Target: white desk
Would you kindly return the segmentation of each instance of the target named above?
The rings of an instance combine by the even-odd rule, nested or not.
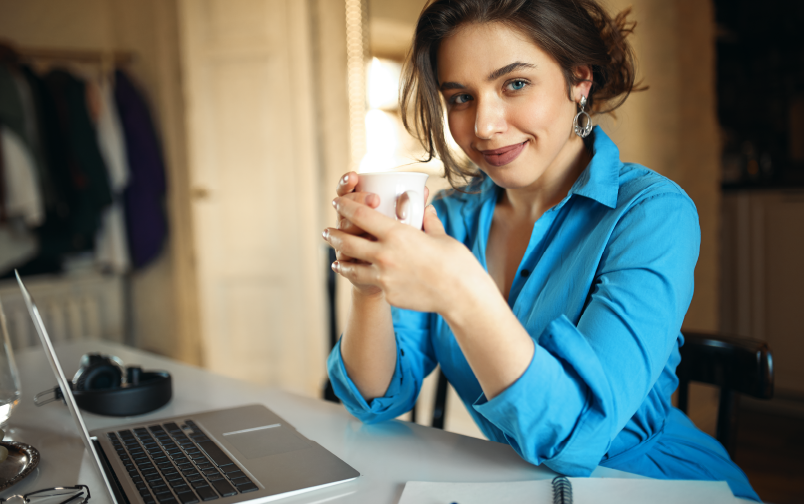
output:
[[[160,418],[251,403],[264,403],[309,438],[319,443],[351,465],[363,475],[357,480],[279,501],[286,504],[331,502],[335,504],[357,503],[396,504],[407,480],[456,482],[511,481],[551,478],[556,474],[548,469],[535,467],[525,462],[507,445],[463,436],[402,421],[393,421],[375,425],[365,425],[347,413],[341,405],[303,397],[221,376],[167,359],[108,342],[81,342],[57,347],[57,352],[68,378],[76,371],[81,356],[90,350],[118,356],[128,365],[140,365],[146,370],[168,370],[173,378],[173,398],[167,406],[150,414],[136,417],[136,421]],[[77,429],[66,407],[59,401],[38,408],[32,403],[34,394],[55,386],[55,379],[40,347],[17,351],[16,358],[19,369],[23,396],[9,423],[11,439],[34,445],[42,455],[39,467],[23,481],[1,493],[2,497],[54,486],[64,486],[79,483],[89,485],[92,494],[90,504],[106,504],[110,502],[90,457],[85,451]],[[132,422],[131,418],[104,417],[84,412],[88,430]],[[601,477],[640,477],[619,471],[599,467],[592,476]]]

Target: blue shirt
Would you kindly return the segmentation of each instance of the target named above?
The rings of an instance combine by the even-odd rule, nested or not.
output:
[[[675,370],[680,360],[679,348],[684,342],[680,329],[693,295],[693,275],[699,251],[700,233],[697,211],[691,199],[677,184],[643,166],[620,162],[618,148],[598,126],[594,129],[593,158],[564,199],[537,219],[511,288],[507,303],[536,344],[532,362],[520,378],[492,400],[485,397],[450,328],[439,315],[392,308],[398,353],[396,369],[386,394],[367,403],[346,373],[338,344],[331,353],[327,367],[335,391],[350,412],[367,423],[391,419],[412,409],[424,378],[439,364],[482,432],[491,440],[508,443],[526,460],[570,476],[588,476],[598,464],[656,478],[727,480],[736,495],[758,500],[746,478],[717,441],[697,429],[684,414],[671,406],[671,395],[678,385]],[[435,206],[448,234],[467,246],[486,268],[486,247],[494,209],[502,189],[486,178],[476,195],[453,192],[436,199]]]

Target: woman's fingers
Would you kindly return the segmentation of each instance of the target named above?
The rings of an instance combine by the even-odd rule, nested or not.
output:
[[[399,219],[405,221],[409,216],[414,210],[411,206],[414,204],[409,191],[406,191],[398,196],[396,204],[396,214]],[[424,191],[423,201],[425,205],[429,197],[429,190],[425,185]]]
[[[376,279],[377,275],[375,269],[371,264],[352,261],[337,261],[332,264],[332,269],[337,273],[341,275],[348,280],[354,285],[367,286],[371,285],[376,287],[377,282]]]
[[[432,204],[429,204],[425,209],[423,220],[423,229],[426,234],[430,236],[444,235],[446,234],[442,223],[438,217],[437,212]]]
[[[358,181],[358,177],[357,172],[351,171],[341,177],[336,188],[336,192],[338,196],[344,196],[344,195],[354,191]]]
[[[361,261],[372,262],[373,254],[378,250],[379,244],[367,238],[353,235],[333,228],[328,228],[323,232],[323,237],[335,250],[339,260],[352,260],[356,259]]]
[[[334,207],[341,217],[362,230],[378,238],[382,238],[388,230],[397,224],[397,221],[386,216],[374,210],[370,206],[360,204],[347,197],[339,197],[332,201]],[[374,196],[379,204],[379,197]]]
[[[353,192],[343,196],[343,197],[375,209],[380,203],[380,199],[376,194],[363,192]],[[359,235],[364,233],[364,230],[355,225],[339,213],[337,227],[342,230],[351,234]]]

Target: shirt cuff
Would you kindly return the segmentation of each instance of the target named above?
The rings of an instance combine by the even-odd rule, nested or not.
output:
[[[402,369],[400,353],[398,350],[395,370],[388,388],[382,397],[375,398],[367,402],[348,375],[342,358],[340,341],[339,340],[328,357],[328,374],[335,393],[341,400],[348,411],[357,418],[366,423],[374,423],[393,418],[409,410],[399,411],[399,397],[402,390]]]

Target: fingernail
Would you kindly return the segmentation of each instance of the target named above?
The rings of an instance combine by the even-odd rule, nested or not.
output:
[[[410,202],[406,201],[400,205],[399,211],[398,209],[399,214],[399,218],[402,220],[406,220],[408,218],[409,214],[409,203]]]
[[[436,215],[437,215],[437,212],[435,208],[432,204],[431,204],[427,206],[426,211],[428,211]]]
[[[368,196],[367,194],[365,201],[368,206],[372,206],[376,203],[378,203],[378,196],[377,196],[373,194],[369,194]]]
[[[347,174],[342,177],[341,182],[342,184],[346,184],[347,183],[349,179],[349,175]]]
[[[337,210],[338,202],[337,204],[338,198],[336,198],[332,200],[332,206],[336,208]]]
[[[329,235],[329,229],[325,229],[322,234],[324,240],[328,241]]]
[[[337,273],[340,272],[340,265],[337,260],[331,264],[331,269]]]

